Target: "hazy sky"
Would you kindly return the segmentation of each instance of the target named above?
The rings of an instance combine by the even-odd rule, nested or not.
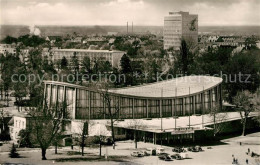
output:
[[[260,0],[1,0],[0,14],[0,24],[39,25],[125,25],[127,21],[131,22],[133,21],[135,25],[163,25],[164,16],[168,15],[168,11],[189,11],[190,13],[199,15],[199,25],[260,25]]]

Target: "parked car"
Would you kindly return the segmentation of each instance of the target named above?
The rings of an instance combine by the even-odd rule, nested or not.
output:
[[[156,154],[156,149],[152,148],[147,148],[146,151],[148,154],[155,156]]]
[[[143,155],[138,151],[133,151],[131,154],[131,156],[136,157],[143,157]]]
[[[192,147],[188,147],[188,151],[193,152],[199,152],[199,149],[193,146]]]
[[[151,154],[146,151],[140,151],[138,152],[144,156],[150,156]]]
[[[160,155],[159,158],[161,160],[168,161],[172,161],[171,157],[167,154],[168,155],[163,154],[165,155]]]
[[[184,148],[176,147],[171,150],[174,152],[181,153],[182,152],[186,152],[186,150]]]
[[[203,151],[201,147],[202,146],[195,146],[195,149],[200,152],[201,151]]]
[[[164,153],[165,149],[163,148],[157,148],[156,151],[157,156],[158,155],[162,153]]]
[[[175,154],[171,155],[171,157],[172,159],[181,160],[183,159],[180,154]]]
[[[186,159],[189,158],[187,153],[180,153],[180,155],[182,159]]]

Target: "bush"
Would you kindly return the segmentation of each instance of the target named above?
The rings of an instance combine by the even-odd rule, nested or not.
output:
[[[9,157],[14,158],[19,158],[20,157],[18,152],[17,151],[15,145],[13,144],[9,154]]]
[[[81,155],[81,152],[75,151],[69,151],[68,150],[67,155]]]

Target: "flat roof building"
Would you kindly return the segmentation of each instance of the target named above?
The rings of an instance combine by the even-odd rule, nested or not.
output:
[[[163,33],[164,43],[164,49],[168,50],[166,49],[172,48],[175,50],[179,50],[179,49],[181,45],[181,39],[189,40],[196,44],[198,43],[198,15],[189,14],[189,12],[185,12],[179,11],[181,12],[169,12],[169,15],[164,17],[164,29]]]
[[[114,67],[119,67],[121,58],[125,53],[126,52],[114,50],[97,50],[79,49],[52,49],[50,53],[50,57],[53,62],[56,62],[64,57],[69,61],[71,60],[71,58],[75,55],[81,64],[85,56],[88,56],[92,62],[95,58],[98,59],[99,59],[103,61],[109,61],[113,68]]]

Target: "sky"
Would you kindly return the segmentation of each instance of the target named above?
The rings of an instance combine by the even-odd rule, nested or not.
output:
[[[199,26],[219,26],[260,25],[260,0],[0,0],[0,24],[23,25],[125,25],[128,20],[129,23],[134,22],[134,25],[149,25],[162,26],[164,18],[171,11],[187,11],[193,14],[198,14],[199,20]]]

